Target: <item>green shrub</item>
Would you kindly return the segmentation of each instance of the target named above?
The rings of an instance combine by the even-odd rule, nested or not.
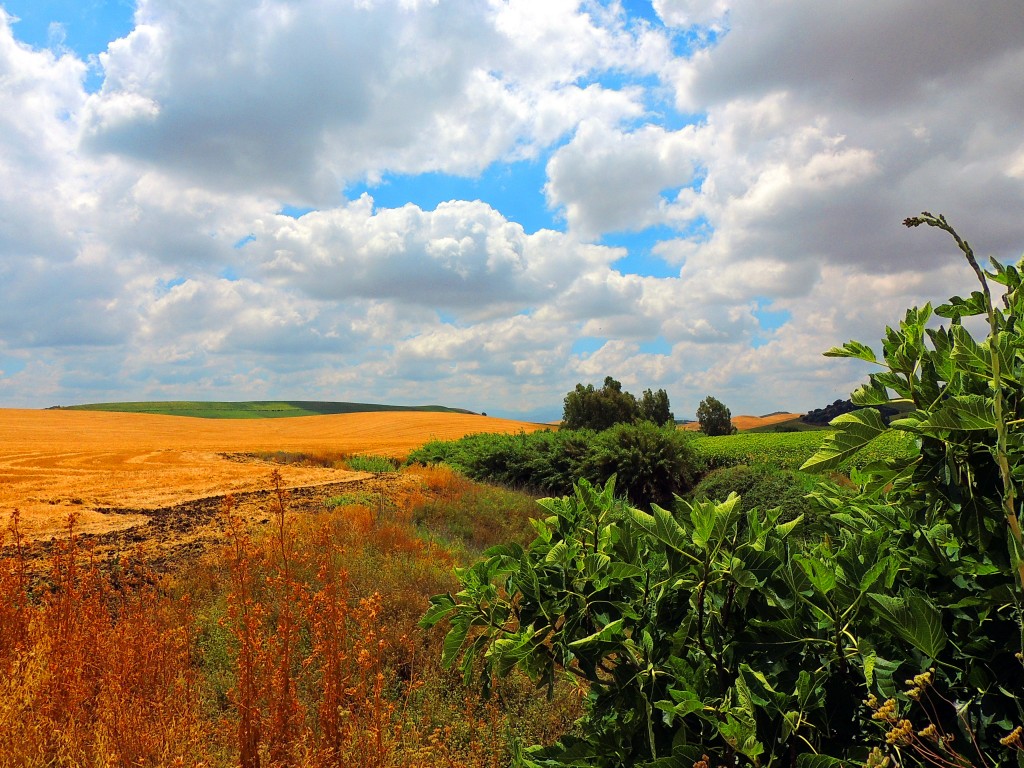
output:
[[[617,489],[635,505],[648,508],[651,503],[671,505],[674,495],[686,493],[693,485],[698,474],[698,460],[689,435],[672,427],[658,427],[648,421],[635,424],[619,424],[596,435],[584,464],[581,476],[598,485],[602,485],[615,475]]]
[[[601,433],[585,430],[540,431],[529,434],[476,434],[448,444],[429,443],[409,456],[409,461],[427,464],[443,462],[474,479],[554,495],[570,493],[575,482],[582,477],[601,485],[613,475],[619,476],[618,487],[635,504],[648,505],[652,502],[670,503],[673,493],[686,493],[700,473],[700,460],[692,446],[693,437],[671,427],[657,427],[647,421],[634,424],[619,424]]]
[[[807,495],[817,490],[824,480],[819,476],[797,471],[782,469],[766,464],[738,465],[714,470],[703,477],[687,497],[691,500],[722,501],[732,493],[740,494],[739,510],[744,514],[755,507],[763,512],[773,509],[781,509],[780,522],[787,522],[803,515],[805,523],[799,529],[804,537],[812,537],[819,532],[821,519],[826,515],[819,502]],[[833,487],[833,494],[840,494],[845,491]]]
[[[377,473],[397,471],[398,463],[394,458],[376,455],[354,455],[348,458],[347,463],[350,469],[356,471]]]

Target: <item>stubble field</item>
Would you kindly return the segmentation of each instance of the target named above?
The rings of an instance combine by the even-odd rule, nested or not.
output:
[[[400,457],[431,438],[456,439],[469,433],[534,431],[541,425],[473,415],[419,412],[345,414],[285,419],[233,421],[123,413],[0,409],[0,516],[5,517],[15,507],[21,511],[21,531],[31,540],[47,540],[66,527],[69,513],[75,513],[78,532],[107,535],[156,527],[157,532],[196,526],[175,525],[174,517],[210,516],[226,494],[233,494],[243,507],[252,502],[251,516],[261,514],[274,465],[254,455],[281,452],[339,456],[366,453]],[[291,465],[281,468],[284,486],[299,496],[339,491],[335,486],[361,487],[380,483],[370,475],[332,467]],[[129,538],[143,541],[152,530]]]

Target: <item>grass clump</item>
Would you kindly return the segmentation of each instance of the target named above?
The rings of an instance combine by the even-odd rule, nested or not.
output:
[[[346,462],[349,468],[354,471],[378,473],[384,473],[397,472],[399,463],[396,459],[387,456],[373,455],[357,454],[349,457]]]

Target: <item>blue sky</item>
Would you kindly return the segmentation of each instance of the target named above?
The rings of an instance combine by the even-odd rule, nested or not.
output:
[[[508,416],[551,420],[574,383],[616,376],[631,390],[665,387],[678,417],[692,417],[699,400],[712,393],[738,413],[808,410],[847,395],[865,373],[855,364],[825,360],[820,351],[854,337],[872,344],[907,306],[970,289],[970,276],[941,237],[901,229],[901,218],[924,209],[946,212],[982,253],[1016,260],[1024,246],[1024,148],[1018,132],[1024,113],[1024,18],[1014,0],[967,8],[951,0],[871,0],[834,7],[811,0],[766,4],[748,0],[562,1],[485,0],[340,2],[336,0],[220,0],[186,5],[168,0],[0,1],[0,406],[34,407],[100,400],[185,399],[317,399],[446,404]]]

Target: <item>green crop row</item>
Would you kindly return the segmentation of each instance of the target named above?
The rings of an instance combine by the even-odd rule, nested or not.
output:
[[[811,431],[787,433],[761,433],[749,432],[717,437],[697,436],[694,440],[694,448],[705,461],[708,469],[744,464],[766,464],[782,469],[796,470],[820,448],[833,430]],[[847,472],[854,467],[863,467],[870,462],[913,455],[917,450],[912,436],[906,433],[893,431],[884,433],[853,458],[840,467],[840,471]]]

